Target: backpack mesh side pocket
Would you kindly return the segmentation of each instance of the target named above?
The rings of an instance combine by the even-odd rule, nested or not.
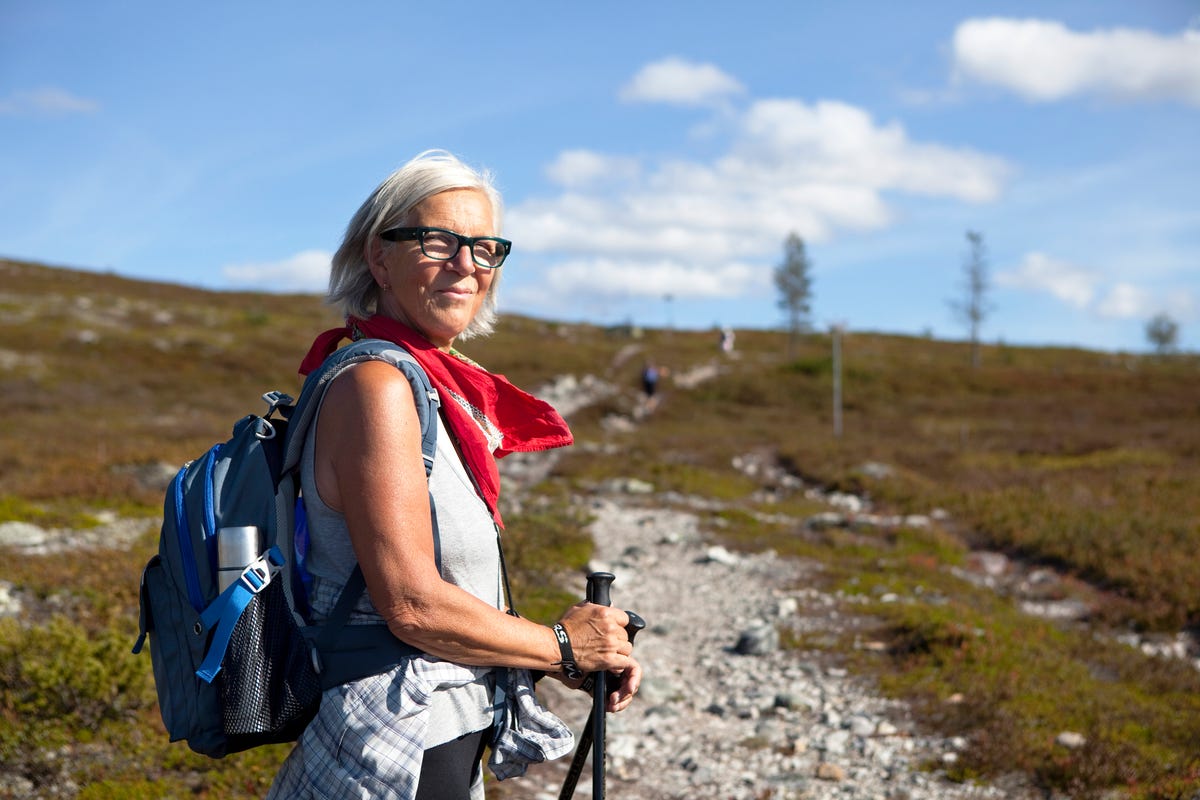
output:
[[[236,658],[227,658],[214,682],[221,699],[223,732],[234,740],[240,736],[253,736],[257,743],[295,740],[316,713],[321,693],[320,679],[312,664],[310,647],[298,627],[288,607],[282,581],[275,580],[252,598],[234,628],[227,653],[236,654]]]

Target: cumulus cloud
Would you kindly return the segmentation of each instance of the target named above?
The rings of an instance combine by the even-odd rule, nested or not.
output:
[[[761,269],[744,263],[732,262],[708,268],[669,259],[646,262],[635,262],[616,259],[597,258],[574,260],[558,265],[548,277],[549,288],[556,292],[577,292],[580,286],[588,286],[590,291],[612,296],[631,295],[641,297],[657,297],[668,296],[698,298],[719,298],[728,296],[731,286],[739,286],[743,291],[767,288],[771,277]]]
[[[1111,287],[1099,303],[1096,310],[1101,316],[1120,319],[1141,318],[1148,318],[1161,309],[1155,301],[1151,293],[1145,289],[1129,283],[1121,282]]]
[[[1001,86],[1033,101],[1053,101],[1079,94],[1091,93],[1126,100],[1174,99],[1192,105],[1200,105],[1200,31],[1188,30],[1173,36],[1126,28],[1113,28],[1082,33],[1071,30],[1059,22],[1035,19],[988,18],[968,20],[959,25],[952,39],[952,59],[957,78]]]
[[[615,181],[628,180],[637,176],[639,169],[638,161],[633,158],[607,156],[585,150],[568,150],[561,153],[546,169],[547,176],[556,183],[565,187],[581,187]]]
[[[950,196],[970,201],[994,200],[1007,167],[1001,160],[968,149],[913,142],[899,123],[877,124],[866,110],[840,102],[824,101],[810,105],[794,100],[768,100],[755,103],[744,117],[742,150],[757,154],[761,153],[779,161],[791,162],[786,178],[797,174],[822,181],[904,191],[918,194]]]
[[[1186,291],[1164,291],[1122,280],[1115,280],[1098,270],[1083,267],[1037,252],[1027,254],[1018,267],[996,273],[996,285],[1025,291],[1047,293],[1070,306],[1104,319],[1145,320],[1160,312],[1166,312],[1177,318],[1190,319],[1195,317],[1197,309],[1193,297]]]
[[[844,232],[878,230],[895,220],[889,198],[900,193],[978,203],[998,197],[1010,168],[1002,159],[970,149],[913,140],[900,122],[879,122],[861,108],[834,101],[807,103],[794,98],[751,101],[744,109],[721,111],[730,139],[711,160],[641,160],[583,150],[565,151],[547,170],[562,190],[555,196],[530,199],[508,210],[507,228],[523,252],[542,253],[567,263],[555,263],[542,286],[550,289],[587,284],[590,291],[618,296],[735,297],[768,288],[772,266],[781,256],[784,237],[795,231],[811,244],[827,241]]]
[[[280,261],[229,265],[222,268],[221,272],[228,284],[241,287],[281,292],[323,292],[327,285],[331,260],[331,253],[319,250],[306,250]]]
[[[687,106],[706,106],[743,93],[745,89],[739,82],[714,65],[691,62],[677,57],[671,57],[646,65],[620,90],[619,96],[621,100],[628,102],[662,103]]]
[[[1054,259],[1042,253],[1036,252],[1027,255],[1016,269],[997,273],[995,282],[1001,286],[1034,291],[1044,291],[1077,308],[1087,308],[1095,298],[1099,276],[1093,271],[1062,261]]]
[[[55,87],[42,87],[37,89],[17,91],[4,98],[0,98],[0,115],[15,116],[57,116],[93,113],[99,110],[100,106],[96,101],[77,96],[63,89]]]

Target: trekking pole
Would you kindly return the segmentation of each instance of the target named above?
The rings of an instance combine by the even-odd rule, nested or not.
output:
[[[591,748],[593,759],[593,800],[602,800],[605,792],[604,754],[605,742],[605,728],[604,719],[607,689],[605,672],[593,673],[590,679],[593,683],[593,705],[559,796],[559,800],[569,800],[573,794]],[[612,605],[609,596],[609,587],[615,578],[609,573],[594,573],[588,576],[587,600],[603,605]],[[626,628],[631,644],[638,632],[646,627],[644,619],[635,613],[627,610],[629,622]]]
[[[607,674],[603,669],[594,673],[594,681],[592,718],[590,728],[593,738],[592,766],[593,770],[593,800],[604,800],[605,794],[606,699],[607,693],[606,682]],[[587,579],[587,600],[598,605],[611,606],[610,587],[615,578],[612,573],[602,572],[590,573]]]

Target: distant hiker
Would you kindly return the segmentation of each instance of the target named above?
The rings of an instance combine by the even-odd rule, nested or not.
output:
[[[657,391],[659,379],[666,370],[658,366],[652,361],[645,361],[641,375],[641,383],[644,396],[644,408],[646,412],[653,411],[658,402]]]
[[[643,676],[625,629],[630,619],[623,610],[586,602],[571,606],[555,626],[541,625],[512,614],[499,542],[499,478],[495,458],[571,444],[571,432],[555,410],[452,349],[456,340],[491,333],[495,320],[495,289],[512,243],[498,236],[503,203],[491,180],[444,151],[428,151],[411,160],[379,185],[356,212],[333,259],[328,301],[345,314],[348,325],[319,335],[301,369],[312,370],[345,338],[387,339],[406,348],[428,375],[441,400],[436,455],[427,481],[410,381],[392,365],[375,360],[354,365],[332,381],[305,446],[301,476],[310,537],[308,556],[315,616],[327,615],[357,562],[368,586],[348,625],[383,624],[399,639],[423,652],[384,673],[325,690],[318,712],[277,775],[268,798],[396,798],[429,800],[483,798],[482,755],[491,746],[491,770],[501,778],[523,773],[524,764],[569,753],[571,732],[534,697],[530,671],[540,671],[576,689],[589,672],[615,673],[607,710],[626,709]]]
[[[720,330],[719,347],[724,354],[728,354],[732,353],[734,346],[735,335],[733,330],[729,327],[725,327]]]

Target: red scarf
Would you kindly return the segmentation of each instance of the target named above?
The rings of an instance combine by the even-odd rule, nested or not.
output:
[[[403,346],[422,367],[441,396],[444,419],[458,443],[465,462],[497,524],[504,526],[498,508],[500,482],[496,459],[512,453],[546,450],[572,444],[573,437],[565,421],[551,405],[530,395],[512,384],[501,375],[491,373],[464,357],[440,350],[406,325],[388,317],[377,314],[367,319],[348,317],[346,327],[328,330],[317,337],[300,367],[301,376],[316,369],[344,338],[360,339],[365,337],[384,339]],[[501,436],[499,446],[492,448],[484,431],[486,426]]]

